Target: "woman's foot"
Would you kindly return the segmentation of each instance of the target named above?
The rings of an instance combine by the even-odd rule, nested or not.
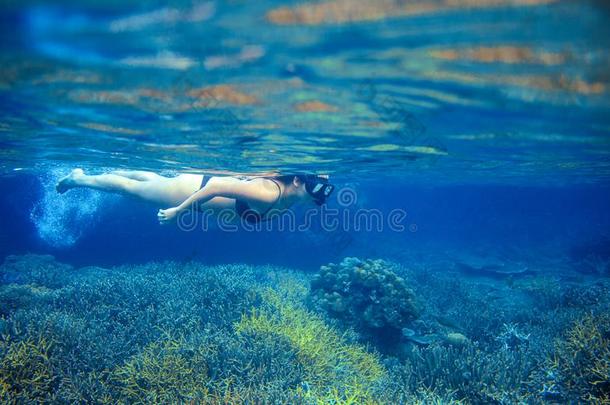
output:
[[[58,193],[62,194],[69,190],[69,189],[73,188],[77,186],[77,179],[82,176],[84,176],[84,171],[78,168],[71,171],[71,173],[64,177],[59,180],[56,186],[56,189]]]

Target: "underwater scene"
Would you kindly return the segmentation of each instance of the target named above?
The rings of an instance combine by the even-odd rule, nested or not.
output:
[[[0,3],[0,404],[610,404],[610,5],[605,0],[149,0],[73,1],[5,0]]]

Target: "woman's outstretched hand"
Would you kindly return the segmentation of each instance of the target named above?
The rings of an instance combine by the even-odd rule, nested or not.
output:
[[[164,209],[160,209],[157,214],[159,223],[162,225],[167,224],[174,220],[178,213],[178,209],[177,207],[173,207],[173,208]]]

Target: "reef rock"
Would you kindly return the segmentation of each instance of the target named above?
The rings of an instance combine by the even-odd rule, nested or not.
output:
[[[445,337],[445,341],[449,344],[453,346],[460,347],[464,347],[470,344],[470,340],[464,335],[460,333],[448,333]]]
[[[315,305],[327,311],[331,316],[344,321],[359,330],[387,335],[401,336],[407,324],[417,318],[419,314],[412,290],[408,288],[404,280],[393,271],[390,264],[382,260],[361,260],[357,258],[347,257],[339,264],[331,264],[321,267],[319,273],[312,279],[310,296]]]
[[[483,257],[467,255],[462,255],[459,259],[455,261],[455,269],[460,272],[466,275],[478,277],[480,276],[498,279],[503,279],[509,277],[513,277],[529,275],[534,273],[526,267],[517,263],[508,262],[494,257]]]

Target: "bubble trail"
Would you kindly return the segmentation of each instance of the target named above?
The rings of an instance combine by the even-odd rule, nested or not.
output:
[[[68,172],[62,169],[55,169],[40,177],[42,192],[40,200],[35,203],[30,213],[30,218],[34,224],[41,239],[51,246],[58,248],[66,248],[74,245],[85,233],[93,228],[99,220],[97,212],[101,206],[113,198],[98,191],[89,189],[73,189],[64,194],[58,194],[55,188],[56,182]]]

